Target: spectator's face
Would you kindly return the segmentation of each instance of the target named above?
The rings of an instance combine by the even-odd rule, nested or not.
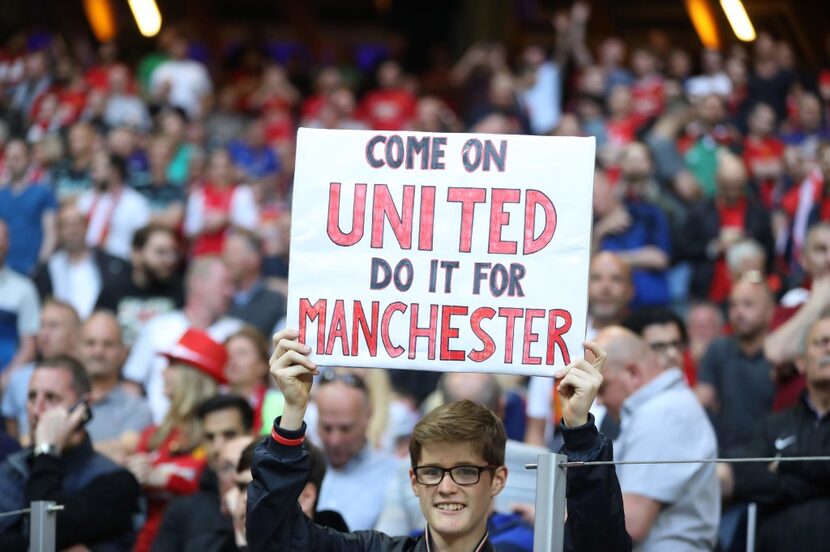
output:
[[[117,376],[126,357],[126,350],[122,341],[120,329],[116,320],[112,315],[101,313],[92,316],[85,324],[82,331],[80,351],[80,358],[90,378]]]
[[[809,131],[815,131],[819,129],[821,125],[821,105],[817,98],[811,94],[802,98],[799,107],[799,120],[802,130]]]
[[[58,217],[58,236],[61,246],[71,252],[83,250],[85,248],[86,222],[84,217],[76,207],[71,205],[68,205],[61,208]]]
[[[223,258],[233,281],[238,282],[243,278],[249,275],[253,272],[258,274],[259,268],[259,264],[256,260],[256,255],[248,246],[246,238],[237,235],[233,235],[225,239],[223,251]]]
[[[224,151],[220,150],[213,153],[210,158],[209,167],[209,171],[211,180],[214,184],[223,185],[228,185],[232,183],[233,177],[233,166],[229,154]]]
[[[743,166],[738,164],[738,161],[729,161],[726,167],[723,162],[717,173],[717,183],[718,191],[722,199],[728,203],[736,201],[745,196],[746,176]]]
[[[751,339],[765,332],[771,321],[774,307],[768,293],[764,291],[762,285],[748,282],[738,282],[733,287],[730,295],[728,315],[730,324],[736,337],[740,339]]]
[[[93,183],[98,189],[106,189],[110,182],[112,171],[110,160],[108,156],[105,152],[99,152],[94,155],[92,162],[90,176]]]
[[[221,317],[227,310],[232,299],[234,290],[228,270],[223,263],[217,262],[212,265],[208,273],[203,278],[197,278],[194,282],[196,289],[194,290],[198,295],[200,299],[214,316]]]
[[[237,474],[236,468],[243,451],[254,439],[249,435],[240,435],[226,441],[221,447],[216,465],[216,471],[218,479],[220,495],[224,495],[234,486]]]
[[[203,423],[203,445],[207,455],[209,466],[218,473],[220,453],[225,445],[230,441],[246,433],[240,411],[234,407],[213,412],[205,416]],[[243,447],[238,451],[241,455]]]
[[[608,106],[610,114],[617,116],[625,116],[631,113],[632,105],[632,98],[630,88],[624,85],[616,85],[611,91],[608,100]]]
[[[656,70],[656,60],[650,52],[643,50],[636,50],[632,56],[632,68],[635,74],[640,77],[647,76]]]
[[[74,158],[82,157],[88,154],[92,145],[92,134],[90,129],[86,125],[80,124],[72,127],[69,133],[69,149],[70,155]]]
[[[773,132],[775,125],[775,114],[771,107],[767,105],[760,105],[754,109],[748,122],[750,131],[763,136],[768,136]]]
[[[619,420],[620,414],[624,401],[630,396],[631,392],[629,388],[627,377],[627,372],[621,369],[611,370],[607,365],[603,373],[603,381],[599,390],[598,396],[611,414],[615,419]]]
[[[248,143],[253,147],[259,148],[265,146],[265,128],[262,120],[257,120],[250,123],[247,130],[246,135]]]
[[[809,235],[806,246],[802,253],[802,263],[807,273],[814,279],[826,276],[830,273],[830,229],[826,228],[815,228]]]
[[[40,368],[34,370],[29,383],[27,398],[27,414],[30,426],[31,435],[34,436],[40,416],[45,412],[54,408],[61,407],[68,409],[79,399],[72,386],[72,376],[69,370],[61,368]]]
[[[709,305],[699,305],[692,308],[689,312],[687,319],[687,330],[691,341],[710,341],[720,336],[722,332],[722,317],[716,307]]]
[[[366,440],[366,431],[370,416],[370,410],[367,398],[363,391],[347,385],[341,382],[336,381],[320,387],[317,396],[317,404],[319,413],[318,424],[318,433],[322,442],[325,453],[331,465],[336,468],[342,467],[361,450]]]
[[[642,332],[642,336],[644,340],[649,347],[655,354],[662,369],[677,368],[682,368],[683,364],[683,355],[685,347],[680,330],[674,322],[663,324],[654,324],[645,327]]]
[[[649,177],[651,173],[651,163],[648,150],[643,144],[635,143],[627,147],[621,160],[621,170],[624,177],[631,180],[641,180]]]
[[[464,486],[455,483],[449,473],[445,473],[440,483],[436,485],[422,485],[417,482],[413,471],[410,471],[410,481],[414,493],[419,499],[420,507],[429,528],[447,542],[479,537],[485,532],[487,517],[493,497],[500,493],[504,487],[507,476],[507,469],[503,466],[492,471],[486,470],[481,473],[478,483]],[[483,467],[488,464],[475,449],[472,443],[456,442],[448,443],[423,443],[419,466],[438,466],[447,469],[463,465]]]
[[[164,231],[155,231],[149,237],[140,253],[140,264],[152,281],[159,282],[168,282],[176,273],[179,260],[179,254],[176,240],[171,233]]]
[[[116,65],[110,69],[108,76],[111,91],[116,94],[122,94],[126,93],[129,82],[129,76],[126,68],[120,65]]]
[[[48,303],[43,309],[40,318],[40,328],[36,336],[36,343],[38,350],[43,358],[48,358],[64,354],[71,354],[75,352],[78,344],[78,331],[77,324],[71,312],[64,307]]]
[[[614,256],[601,254],[595,257],[591,265],[589,273],[589,309],[593,317],[598,320],[612,321],[621,319],[632,296],[633,290],[629,274],[623,262]]]
[[[722,59],[719,51],[711,49],[705,49],[701,58],[702,67],[705,73],[712,74],[716,73],[721,70],[722,64]]]
[[[261,358],[254,343],[248,338],[244,336],[237,336],[227,342],[228,362],[225,369],[225,376],[230,386],[245,386],[263,382],[269,368],[268,364]]]
[[[825,392],[830,389],[830,319],[824,319],[814,324],[807,338],[804,357],[797,361],[797,366],[800,372],[806,376],[808,390]]]
[[[29,156],[27,148],[25,144],[17,139],[9,143],[5,151],[5,162],[13,180],[18,180],[24,176],[29,164]]]

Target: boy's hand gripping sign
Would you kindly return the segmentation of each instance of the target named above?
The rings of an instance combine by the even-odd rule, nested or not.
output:
[[[595,146],[593,138],[581,138],[299,129],[292,211],[288,327],[297,328],[318,364],[329,365],[548,375],[581,354],[585,332]]]

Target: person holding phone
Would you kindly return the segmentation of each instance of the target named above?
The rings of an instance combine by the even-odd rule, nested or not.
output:
[[[60,356],[38,362],[31,377],[27,398],[27,408],[33,446],[12,455],[0,466],[0,512],[9,512],[29,507],[31,501],[53,501],[63,506],[63,510],[57,513],[56,543],[59,550],[81,545],[93,549],[105,545],[108,550],[130,550],[137,530],[133,523],[140,510],[141,489],[136,480],[128,471],[94,450],[84,427],[92,414],[86,401],[91,385],[81,364],[70,356]],[[0,550],[12,552],[29,550],[29,524],[27,515],[0,516]]]

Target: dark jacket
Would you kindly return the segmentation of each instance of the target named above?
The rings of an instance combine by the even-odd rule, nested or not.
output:
[[[228,550],[233,550],[234,536],[232,522],[230,518],[222,514],[219,493],[217,477],[213,470],[205,469],[200,480],[200,488],[195,494],[177,499],[171,502],[165,511],[158,533],[153,545],[152,552],[184,552],[188,551],[199,552],[210,552]]]
[[[741,501],[756,502],[759,507],[758,535],[756,540],[758,552],[773,552],[818,550],[830,541],[830,461],[812,462],[780,462],[773,472],[765,463],[750,463],[734,464],[735,483],[734,498]],[[830,454],[830,413],[819,419],[804,394],[796,405],[786,410],[770,415],[741,452],[745,457],[764,457],[825,456]]]
[[[711,241],[719,237],[721,227],[717,205],[714,199],[708,199],[695,206],[689,214],[683,234],[677,237],[678,257],[691,263],[692,271],[690,294],[693,298],[708,299],[709,289],[713,279],[715,259],[707,255],[707,247]],[[758,241],[766,252],[767,264],[767,272],[771,272],[775,256],[774,243],[770,222],[770,214],[763,206],[751,198],[747,198],[747,204],[743,226],[745,235]]]
[[[261,282],[257,282],[249,295],[243,300],[235,299],[228,312],[228,316],[237,318],[255,327],[265,336],[271,336],[278,321],[285,316],[287,305],[286,297],[279,292],[266,288]]]
[[[101,277],[102,289],[109,282],[129,279],[131,272],[130,264],[122,259],[111,255],[97,248],[92,250],[94,263]],[[45,298],[53,294],[53,289],[52,278],[49,269],[48,262],[37,265],[35,270],[33,279],[41,298]]]
[[[91,443],[87,437],[80,445],[64,452],[60,457],[41,455],[35,458],[29,448],[11,455],[0,467],[0,512],[6,512],[28,507],[31,501],[53,501],[65,508],[57,514],[56,537],[57,549],[61,550],[77,544],[84,544],[93,551],[122,551],[131,550],[137,528],[141,521],[140,497],[141,490],[135,478],[126,470],[92,449]],[[0,550],[6,552],[29,550],[29,517],[17,515],[0,518]]]
[[[317,526],[301,513],[297,500],[309,476],[310,463],[308,454],[302,446],[285,446],[268,437],[255,450],[252,470],[253,480],[248,489],[247,534],[250,551],[320,551],[427,552],[426,537],[391,537],[377,531],[361,531],[353,533],[341,533]],[[614,467],[594,466],[567,470],[568,517],[565,527],[565,551],[629,551],[633,545],[626,531],[621,492]],[[586,425],[563,431],[565,443],[562,452],[572,461],[611,460],[613,455],[611,442],[598,432],[592,417]],[[290,440],[304,436],[305,428],[292,432],[282,430],[275,421],[275,431]],[[494,545],[488,541],[479,549],[483,552],[494,551]]]

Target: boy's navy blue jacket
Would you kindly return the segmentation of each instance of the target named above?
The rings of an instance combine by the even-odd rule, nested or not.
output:
[[[308,551],[359,552],[429,552],[426,535],[416,537],[392,537],[376,531],[360,531],[352,533],[341,533],[318,526],[302,513],[297,501],[309,477],[310,463],[308,454],[302,446],[285,446],[268,437],[256,447],[252,469],[253,479],[248,491],[247,520],[247,537],[250,551],[304,552]],[[615,551],[630,551],[633,545],[626,531],[622,497],[614,466],[593,466],[569,469],[567,473],[567,493],[568,517],[565,526],[565,550],[569,552]],[[611,441],[597,431],[592,415],[587,424],[576,428],[563,428],[565,443],[561,452],[573,461],[611,460],[613,456]],[[298,439],[304,435],[305,427],[297,431],[285,431],[274,422],[275,431],[287,439]],[[499,548],[486,539],[475,551],[488,552]]]

